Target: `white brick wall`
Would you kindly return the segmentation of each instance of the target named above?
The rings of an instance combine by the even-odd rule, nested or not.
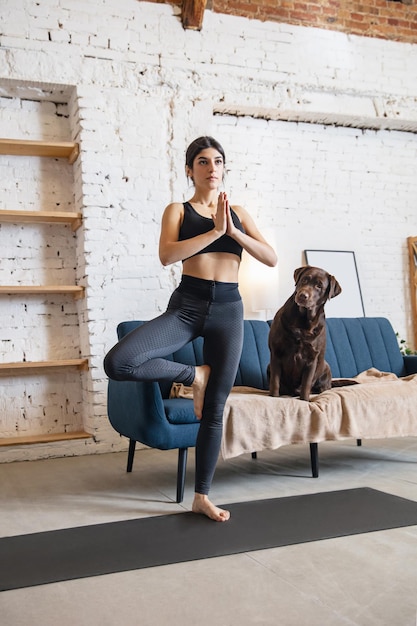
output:
[[[116,450],[126,445],[110,427],[106,414],[106,379],[101,365],[104,354],[115,342],[115,325],[124,318],[148,319],[163,310],[179,275],[179,266],[162,268],[156,255],[161,214],[167,202],[189,196],[184,170],[184,151],[189,142],[200,134],[211,133],[225,145],[230,170],[226,186],[234,201],[246,205],[266,234],[276,243],[280,266],[276,307],[291,294],[293,270],[303,263],[303,249],[355,250],[366,314],[388,316],[402,337],[411,338],[406,237],[417,235],[416,211],[417,47],[337,33],[206,13],[202,32],[184,31],[176,8],[133,0],[58,1],[0,0],[0,137],[80,140],[81,156],[73,166],[54,160],[0,157],[3,208],[79,210],[85,215],[82,228],[74,235],[69,227],[0,224],[0,283],[76,282],[86,287],[86,299],[75,302],[67,298],[3,298],[0,302],[0,344],[2,361],[79,355],[89,358],[89,372],[3,380],[0,404],[1,436],[85,427],[95,438],[89,441],[1,449],[1,461]]]
[[[306,124],[261,121],[250,118],[216,117],[219,121],[217,135],[224,137],[230,147],[231,166],[228,181],[233,197],[242,198],[264,228],[272,229],[280,259],[280,285],[277,306],[281,304],[293,289],[292,274],[294,269],[303,263],[302,251],[306,249],[355,250],[366,315],[386,315],[400,333],[411,335],[406,238],[417,230],[417,223],[413,204],[417,195],[417,182],[414,165],[417,158],[417,135],[384,131],[380,132]],[[254,145],[259,145],[268,158],[252,159]]]

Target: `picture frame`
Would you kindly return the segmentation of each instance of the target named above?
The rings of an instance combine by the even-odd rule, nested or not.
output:
[[[328,301],[325,306],[326,317],[365,317],[365,312],[354,251],[324,250],[304,250],[305,261],[309,265],[322,268],[330,274],[334,276],[342,288],[342,293]]]

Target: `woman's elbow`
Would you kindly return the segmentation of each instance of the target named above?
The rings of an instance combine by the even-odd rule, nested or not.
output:
[[[161,263],[164,267],[169,265],[173,263],[172,259],[168,256],[170,255],[160,253],[159,256],[159,258]]]
[[[272,250],[265,262],[267,266],[272,267],[276,267],[278,260],[276,253]]]
[[[163,247],[161,244],[158,251],[159,259],[162,265],[165,266],[172,264],[174,262],[173,257],[173,251],[170,247],[165,245]]]

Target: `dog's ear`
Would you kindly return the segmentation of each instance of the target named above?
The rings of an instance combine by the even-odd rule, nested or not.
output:
[[[328,298],[329,300],[334,297],[338,295],[342,292],[342,289],[340,285],[333,275],[329,275],[329,285]]]
[[[295,284],[297,284],[299,280],[301,275],[311,266],[307,265],[296,269],[294,272],[294,280]]]

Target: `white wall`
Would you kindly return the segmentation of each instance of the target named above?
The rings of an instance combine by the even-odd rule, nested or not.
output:
[[[83,211],[84,223],[76,235],[53,226],[40,231],[14,225],[0,226],[1,247],[7,245],[7,258],[1,262],[1,283],[34,281],[54,283],[56,267],[49,263],[44,275],[46,241],[63,258],[65,277],[86,286],[86,298],[79,302],[43,303],[30,299],[30,316],[20,316],[18,326],[30,339],[31,356],[42,359],[43,335],[56,337],[48,353],[72,355],[78,350],[90,361],[90,370],[74,377],[69,386],[49,379],[36,380],[37,390],[28,389],[27,379],[5,380],[9,398],[19,398],[10,418],[10,401],[0,404],[3,436],[22,432],[23,417],[36,394],[48,408],[40,427],[51,432],[64,404],[74,420],[95,436],[91,441],[1,449],[2,461],[115,450],[126,445],[111,428],[106,417],[106,379],[101,365],[104,354],[115,342],[115,324],[124,319],[148,319],[163,310],[179,275],[179,267],[162,268],[157,257],[159,224],[164,205],[190,195],[184,173],[184,151],[191,139],[210,132],[225,145],[229,169],[227,185],[233,201],[246,205],[262,229],[276,244],[280,262],[277,307],[291,294],[293,270],[303,263],[303,249],[355,250],[366,314],[387,316],[402,337],[411,338],[406,236],[416,236],[416,128],[417,47],[409,45],[215,14],[206,11],[202,32],[184,31],[177,10],[170,6],[136,1],[96,0],[85,2],[49,0],[36,4],[26,0],[0,1],[0,133],[2,137],[79,140],[82,153],[73,167],[51,164],[0,157],[0,166],[9,208],[32,208],[41,199],[53,203],[57,194],[67,207]],[[0,305],[2,361],[10,361],[9,320],[24,303],[3,298]],[[13,254],[13,243],[21,236],[32,254]],[[36,432],[41,418],[35,411],[25,430]],[[53,307],[64,307],[65,327],[58,321]],[[40,336],[29,329],[36,324]]]

